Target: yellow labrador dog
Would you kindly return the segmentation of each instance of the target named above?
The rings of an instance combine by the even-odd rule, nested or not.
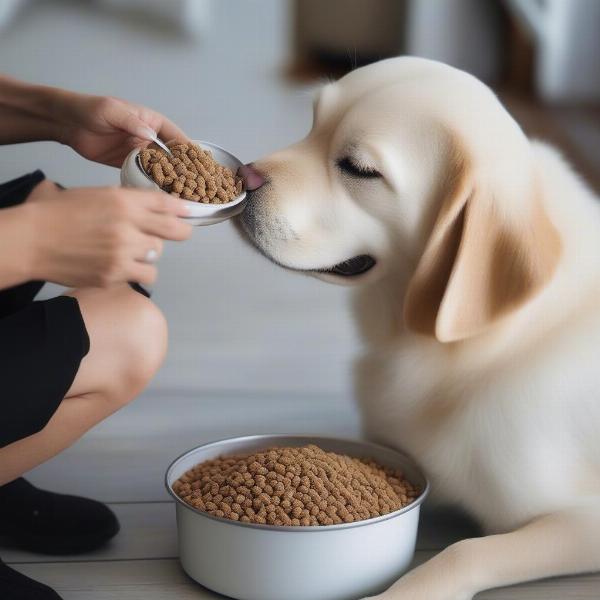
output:
[[[481,521],[489,536],[458,542],[405,576],[378,598],[382,600],[466,600],[482,589],[538,578],[600,569],[600,368],[597,358],[600,346],[600,206],[597,199],[553,148],[528,139],[488,87],[468,74],[439,63],[409,57],[387,60],[358,70],[323,88],[315,105],[313,128],[304,140],[245,168],[251,200],[239,223],[246,237],[268,258],[286,268],[312,273],[327,281],[356,285],[355,309],[367,349],[357,365],[356,385],[368,437],[410,451],[426,469],[438,498],[460,504]]]

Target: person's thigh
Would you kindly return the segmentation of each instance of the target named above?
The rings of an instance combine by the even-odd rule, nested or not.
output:
[[[38,431],[45,426],[64,398],[75,377],[81,362],[88,350],[88,337],[78,303],[74,298],[59,297],[44,301],[30,303],[11,313],[0,317],[0,448]]]
[[[167,346],[167,329],[166,322],[161,312],[150,300],[124,284],[108,289],[87,288],[70,291],[68,295],[77,298],[90,341],[90,348],[65,398],[102,393],[116,403],[126,402],[143,388],[154,374],[164,359]]]

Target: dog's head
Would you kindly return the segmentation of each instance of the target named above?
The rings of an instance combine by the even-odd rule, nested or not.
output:
[[[391,277],[407,282],[398,302],[402,304],[407,327],[443,341],[457,341],[479,333],[532,298],[549,282],[560,255],[560,240],[543,207],[536,188],[536,175],[529,141],[489,89],[472,76],[442,64],[415,58],[394,58],[355,71],[337,82],[323,87],[315,103],[313,128],[304,140],[253,164],[247,172],[249,182],[265,182],[249,193],[248,206],[238,222],[242,231],[263,254],[281,266],[314,274],[326,280],[346,284],[359,284]]]

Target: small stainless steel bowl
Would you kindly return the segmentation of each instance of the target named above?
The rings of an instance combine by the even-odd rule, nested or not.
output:
[[[170,494],[175,499],[180,559],[183,567],[190,577],[209,589],[239,600],[354,600],[379,593],[388,587],[408,568],[414,555],[420,508],[430,487],[423,474],[410,458],[395,450],[363,441],[325,437],[280,435],[257,435],[214,442],[192,449],[175,460],[167,470],[165,483]],[[325,450],[357,457],[369,457],[384,465],[401,469],[411,482],[420,486],[422,493],[413,503],[402,509],[380,517],[354,523],[326,526],[290,527],[249,524],[211,516],[188,505],[173,492],[172,485],[180,476],[197,464],[219,456],[256,451],[279,446],[300,446],[313,443]]]
[[[193,225],[210,225],[218,223],[237,215],[244,210],[246,202],[246,192],[245,190],[231,201],[225,204],[206,204],[190,201],[185,201],[190,211],[189,217],[185,217],[186,221]],[[125,187],[135,187],[149,189],[160,190],[159,186],[144,172],[139,162],[139,149],[134,149],[126,158],[121,169],[121,184]],[[206,141],[193,140],[193,142],[205,150],[209,150],[212,154],[214,159],[222,165],[228,167],[235,173],[243,162],[231,153],[217,145]]]

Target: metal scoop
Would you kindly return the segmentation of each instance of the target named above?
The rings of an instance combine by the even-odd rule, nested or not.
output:
[[[163,141],[162,142],[154,130],[148,129],[148,138],[156,144],[170,156],[173,156],[170,150]]]

